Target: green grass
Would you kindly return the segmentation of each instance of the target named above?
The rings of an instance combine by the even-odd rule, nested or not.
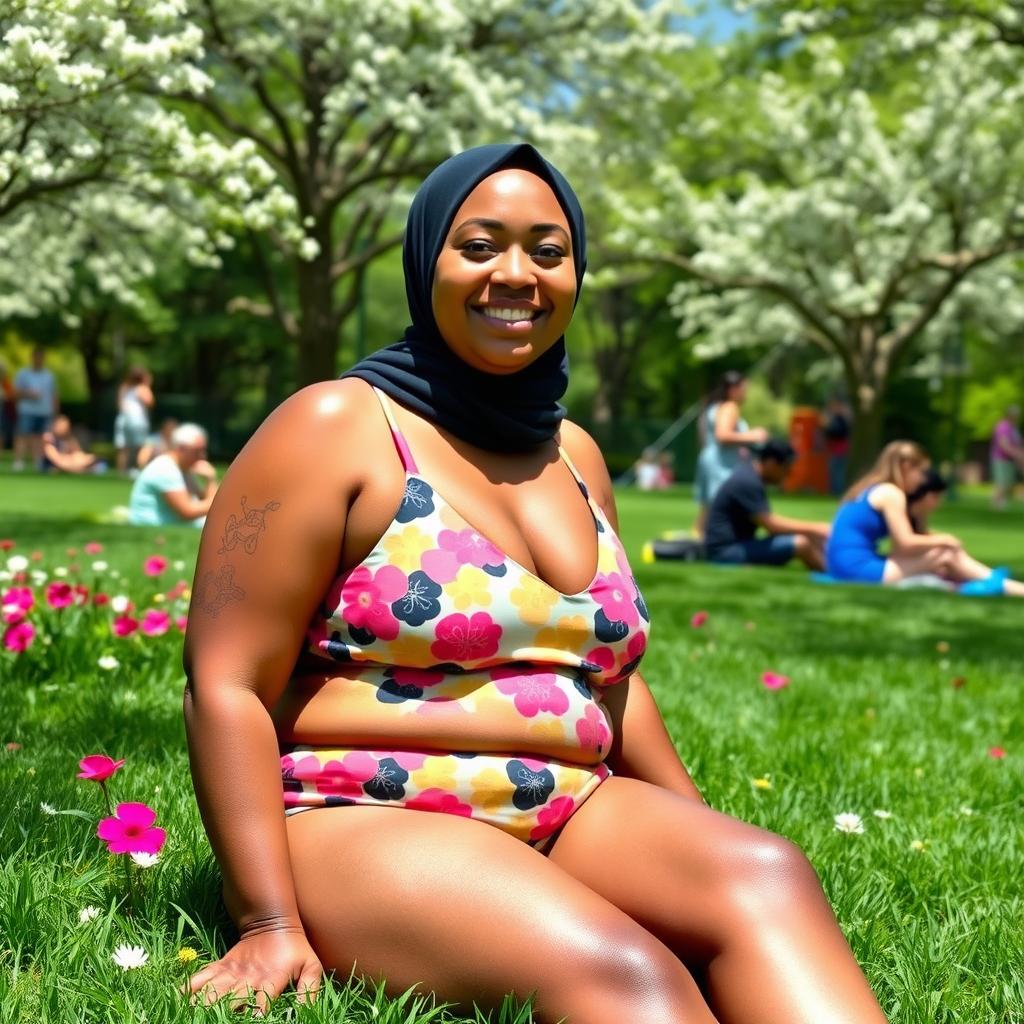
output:
[[[649,495],[624,490],[619,499],[623,533],[653,615],[652,646],[643,665],[680,751],[711,805],[797,840],[814,862],[849,940],[892,1020],[901,1024],[1024,1021],[1024,945],[1020,886],[1024,719],[1021,700],[1024,604],[1007,599],[965,599],[942,593],[812,585],[800,569],[752,570],[638,561],[639,543],[660,530],[688,526],[693,506],[680,491]],[[0,651],[0,743],[21,743],[20,750],[0,753],[0,773],[7,810],[0,825],[0,1022],[233,1020],[226,1008],[192,1010],[174,993],[185,972],[175,958],[182,944],[200,950],[200,964],[231,942],[231,928],[219,905],[217,875],[191,794],[181,717],[180,633],[120,640],[110,634],[107,608],[33,613],[51,636],[19,657]],[[123,576],[96,580],[109,593],[125,592],[142,606],[190,572],[198,535],[189,530],[143,531],[98,523],[96,517],[128,496],[124,481],[0,475],[0,538],[14,538],[17,552],[41,551],[44,569],[78,563],[92,586],[91,560],[99,556]],[[74,779],[79,757],[99,750],[128,760],[112,784],[115,799],[141,799],[155,807],[169,838],[159,865],[134,872],[139,891],[134,914],[117,905],[125,892],[124,863],[106,854],[93,833],[101,805],[96,786]],[[397,1022],[462,1021],[416,997],[390,1003],[371,989],[338,985],[311,1007],[296,1011],[291,996],[279,999],[268,1020]],[[958,534],[978,557],[1024,570],[1024,512],[993,513],[978,495],[942,509],[935,525]],[[151,954],[145,969],[122,973],[111,961],[113,946],[136,942]],[[776,500],[783,513],[827,518],[831,506],[822,500],[791,498]],[[186,564],[154,581],[141,574],[141,562],[154,552]],[[864,835],[839,833],[832,817],[847,810],[863,816]],[[759,681],[766,668],[791,676],[789,689],[769,693]],[[105,545],[100,556],[67,555],[92,539]],[[116,654],[121,668],[107,674],[95,662],[104,653]],[[77,914],[86,904],[101,908],[100,917],[81,925]],[[692,629],[689,617],[700,608],[710,613],[705,627]],[[511,1004],[496,1020],[514,1021],[518,1014]],[[1003,760],[988,755],[995,745],[1007,749]]]

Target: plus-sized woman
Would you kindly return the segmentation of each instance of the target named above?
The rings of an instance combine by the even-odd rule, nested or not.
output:
[[[680,761],[638,667],[646,645],[649,617],[619,540],[610,482],[600,453],[588,434],[561,417],[567,369],[564,340],[586,266],[583,219],[575,196],[561,175],[528,145],[494,145],[463,152],[439,166],[419,190],[409,216],[403,257],[412,322],[403,340],[360,363],[339,380],[306,387],[268,418],[228,472],[204,529],[187,640],[185,714],[195,789],[241,939],[224,957],[192,976],[191,993],[265,1005],[291,983],[310,996],[325,970],[385,979],[395,993],[417,984],[461,1005],[496,1006],[507,992],[534,997],[539,1021],[630,1024],[865,1024],[885,1021],[804,856],[788,841],[707,808]]]

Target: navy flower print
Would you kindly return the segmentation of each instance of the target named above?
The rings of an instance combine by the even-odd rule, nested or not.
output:
[[[612,643],[625,637],[629,632],[629,626],[625,621],[609,620],[603,609],[598,609],[595,613],[594,618],[596,638],[603,643]]]
[[[340,632],[335,629],[326,644],[326,649],[329,655],[336,661],[346,661],[351,660],[349,645],[342,640]]]
[[[403,703],[408,700],[417,700],[422,698],[424,692],[422,688],[411,684],[402,684],[390,676],[383,679],[379,684],[376,695],[378,701],[383,703],[396,704]]]
[[[406,795],[404,785],[409,779],[409,774],[394,758],[384,757],[379,761],[377,770],[373,777],[363,784],[363,791],[372,798],[383,801],[403,799]]]
[[[352,640],[359,646],[364,647],[374,643],[377,638],[374,633],[367,629],[360,628],[350,624],[348,624],[348,631]]]
[[[440,615],[441,607],[438,599],[442,592],[442,587],[420,569],[411,573],[408,578],[408,592],[391,605],[392,615],[411,626],[419,626]]]
[[[406,480],[404,493],[399,510],[395,518],[398,523],[408,523],[431,514],[435,507],[433,499],[434,492],[430,485],[418,477],[409,476]]]
[[[513,797],[513,804],[517,809],[525,811],[544,804],[554,790],[555,780],[553,773],[545,768],[535,771],[519,760],[513,758],[506,766],[506,773],[509,779],[516,787]]]

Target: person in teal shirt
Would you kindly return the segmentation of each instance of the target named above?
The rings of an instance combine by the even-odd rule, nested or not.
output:
[[[129,502],[129,524],[149,526],[182,525],[203,526],[217,489],[216,472],[207,459],[207,435],[201,426],[187,422],[177,427],[171,435],[170,451],[156,457],[143,468],[133,485]]]

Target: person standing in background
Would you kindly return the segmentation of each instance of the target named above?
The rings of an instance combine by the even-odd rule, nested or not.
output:
[[[0,452],[9,447],[13,448],[15,431],[16,411],[15,391],[13,381],[8,372],[5,364],[0,363]]]
[[[828,399],[821,421],[827,456],[829,492],[835,496],[841,495],[845,488],[851,429],[851,413],[848,405],[837,394]]]
[[[152,388],[152,376],[148,370],[138,365],[130,369],[118,389],[118,410],[114,425],[114,442],[116,450],[116,467],[119,473],[127,472],[134,476],[138,473],[137,464],[140,449],[147,443],[150,427],[149,412],[155,403]]]
[[[1020,410],[1018,406],[1012,405],[1007,408],[1003,417],[996,425],[993,431],[990,448],[990,459],[991,473],[994,484],[993,507],[1003,510],[1012,494],[1020,472],[1024,471],[1024,446],[1019,428]]]
[[[18,472],[24,468],[26,451],[30,452],[32,464],[40,469],[43,460],[42,435],[50,428],[52,420],[59,408],[59,398],[55,379],[52,372],[44,366],[45,350],[39,345],[33,347],[30,367],[24,367],[17,372],[14,379],[14,393],[17,404],[17,417],[14,444],[14,458],[13,469]]]
[[[764,427],[750,428],[742,417],[741,408],[747,392],[747,378],[739,371],[731,370],[724,374],[715,390],[709,396],[699,422],[702,446],[698,459],[695,486],[695,496],[698,503],[698,514],[694,529],[698,537],[703,538],[710,505],[719,489],[742,459],[750,457],[745,446],[765,443],[769,435]]]

